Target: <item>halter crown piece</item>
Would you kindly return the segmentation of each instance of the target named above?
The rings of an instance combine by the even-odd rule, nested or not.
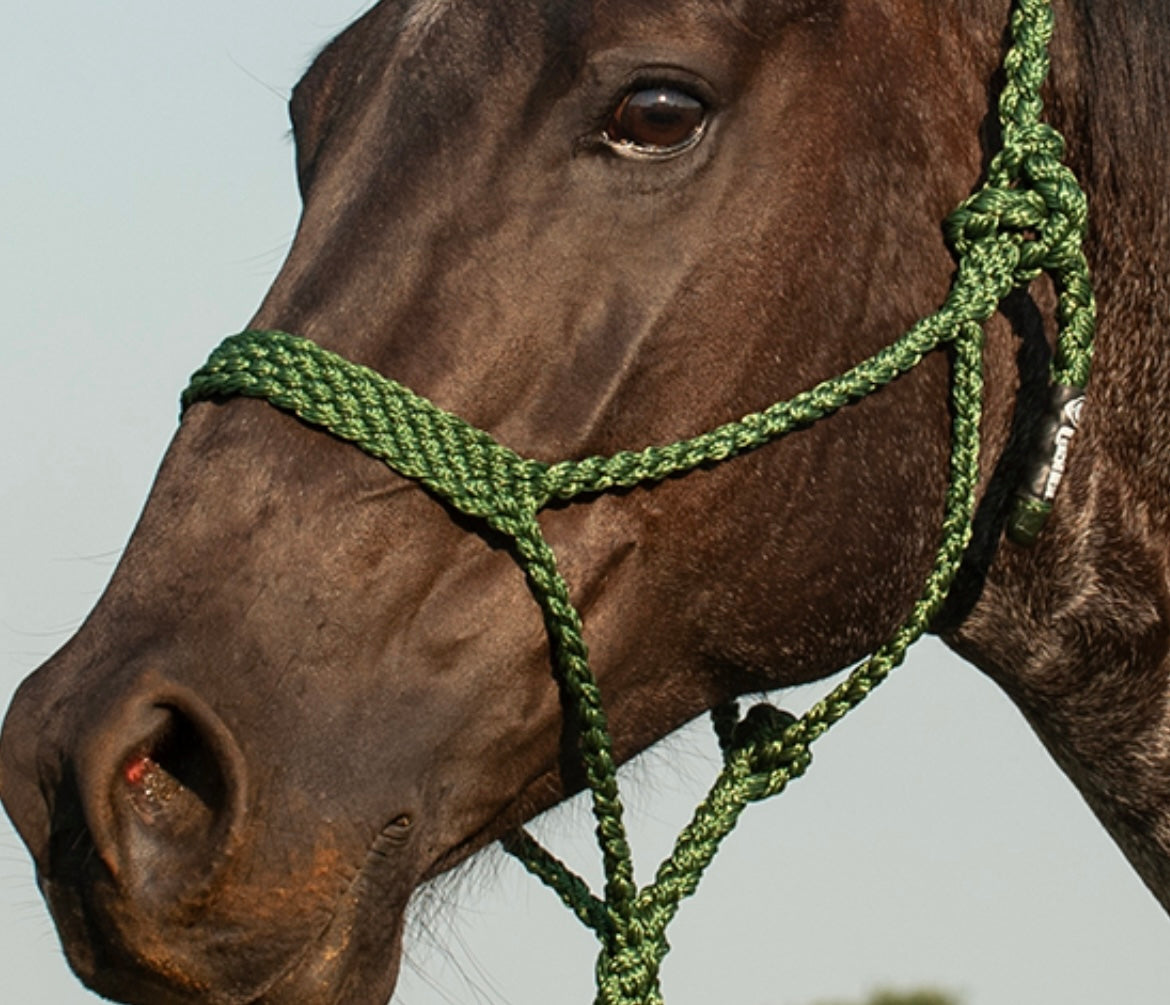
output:
[[[983,326],[1010,292],[1047,273],[1057,289],[1059,334],[1051,368],[1053,411],[1042,432],[1039,459],[1022,492],[1008,532],[1021,543],[1035,539],[1052,504],[1089,373],[1096,311],[1083,246],[1087,225],[1086,197],[1063,162],[1064,142],[1057,132],[1040,121],[1053,19],[1050,0],[1016,0],[999,109],[1003,140],[982,187],[947,220],[947,233],[958,260],[952,286],[941,308],[893,343],[847,371],[789,399],[693,438],[662,446],[549,464],[526,458],[397,383],[292,334],[254,330],[226,339],[195,375],[183,396],[184,408],[199,400],[237,395],[258,397],[362,449],[471,517],[507,536],[547,624],[551,655],[591,795],[605,878],[603,897],[521,830],[503,843],[595,933],[600,943],[595,1005],[663,1005],[658,973],[667,949],[666,928],[748,803],[779,793],[810,766],[810,745],[867,696],[898,664],[943,606],[971,534],[979,466],[983,373]],[[638,888],[626,835],[610,735],[597,683],[589,667],[582,622],[536,516],[549,503],[655,482],[752,451],[882,388],[942,346],[951,347],[953,420],[949,483],[937,556],[917,602],[896,634],[799,719],[763,704],[741,718],[734,703],[712,711],[725,765],[651,884]]]

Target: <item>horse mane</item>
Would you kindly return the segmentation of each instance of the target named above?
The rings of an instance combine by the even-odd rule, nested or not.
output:
[[[1103,3],[1098,0],[1076,0],[1076,12],[1082,28],[1077,82],[1078,106],[1075,125],[1082,130],[1083,146],[1072,139],[1075,154],[1084,159],[1084,169],[1097,191],[1123,197],[1117,201],[1139,217],[1128,222],[1142,227],[1147,236],[1160,233],[1170,222],[1170,199],[1166,184],[1170,166],[1170,118],[1165,111],[1170,104],[1170,14],[1163,0],[1134,0]]]
[[[1163,0],[1074,0],[1072,15],[1078,22],[1068,47],[1055,52],[1052,106],[1056,124],[1068,139],[1071,162],[1089,193],[1091,218],[1088,251],[1098,293],[1100,341],[1094,365],[1099,399],[1108,415],[1109,434],[1103,448],[1133,501],[1141,500],[1150,513],[1170,514],[1170,417],[1163,405],[1170,383],[1170,282],[1165,267],[1170,258],[1170,89],[1170,12]]]

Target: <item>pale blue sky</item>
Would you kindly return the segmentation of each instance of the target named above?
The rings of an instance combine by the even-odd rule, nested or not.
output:
[[[0,280],[4,393],[0,397],[0,701],[75,628],[96,599],[134,522],[176,420],[178,391],[211,347],[247,321],[281,260],[298,213],[283,99],[315,49],[362,8],[356,0],[206,0],[197,4],[64,0],[11,6],[0,34]],[[1170,991],[1167,920],[1006,700],[974,670],[928,642],[868,705],[820,746],[812,772],[774,805],[751,809],[694,900],[683,907],[664,974],[667,1005],[809,1005],[819,999],[859,997],[870,987],[934,984],[962,992],[968,1005],[1163,1005]],[[593,945],[575,920],[512,863],[495,853],[422,897],[397,1002],[419,1005],[590,1002]],[[97,1000],[70,977],[16,836],[5,820],[0,831],[0,1003],[79,1005]],[[645,880],[712,775],[712,742],[701,730],[654,751],[630,771],[642,876]],[[589,857],[587,812],[577,803],[554,814],[540,829],[579,862]]]

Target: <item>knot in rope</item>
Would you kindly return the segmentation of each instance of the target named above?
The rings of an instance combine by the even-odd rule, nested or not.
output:
[[[803,774],[811,763],[812,754],[799,719],[790,713],[768,703],[754,705],[740,720],[735,702],[712,712],[712,718],[723,756],[724,763],[739,780],[749,801],[758,801],[776,793],[793,778]]]
[[[1061,276],[1079,265],[1088,221],[1087,201],[1072,172],[1062,162],[1064,143],[1059,134],[1045,123],[1035,123],[1014,133],[1012,145],[1004,148],[991,167],[988,183],[962,203],[945,222],[945,231],[959,258],[970,256],[989,242],[1001,237],[1017,257],[1012,272],[1013,285],[1024,286],[1045,272]]]
[[[662,1005],[663,1001],[659,979],[659,972],[662,960],[670,948],[663,933],[647,932],[639,918],[632,918],[599,957],[596,969],[597,1005],[618,1005],[635,1002],[646,1005]]]

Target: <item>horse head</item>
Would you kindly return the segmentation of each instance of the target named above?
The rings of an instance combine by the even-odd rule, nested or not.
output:
[[[526,1],[508,4],[383,0],[329,45],[297,86],[291,104],[304,213],[286,263],[250,327],[294,332],[406,385],[527,457],[553,461],[678,440],[795,394],[871,355],[940,303],[955,266],[939,224],[979,179],[1003,12],[922,3]],[[138,527],[106,592],[79,634],[20,688],[0,745],[4,802],[30,848],[72,966],[96,991],[121,1001],[381,1005],[394,989],[404,908],[414,889],[584,785],[539,610],[503,536],[371,458],[262,402],[236,398],[192,403],[167,454]],[[886,389],[766,449],[653,486],[551,505],[539,518],[581,614],[620,761],[731,696],[821,679],[873,651],[903,618],[932,562],[947,483],[947,354],[939,352]],[[988,340],[989,401],[987,485],[1015,475],[1013,412],[1045,356],[1043,293],[996,318]],[[1055,548],[1002,558],[985,528],[951,630],[955,643],[992,668],[1039,723],[1043,705],[1011,677],[998,606]],[[1060,757],[1081,765],[1079,749],[1053,740]]]

